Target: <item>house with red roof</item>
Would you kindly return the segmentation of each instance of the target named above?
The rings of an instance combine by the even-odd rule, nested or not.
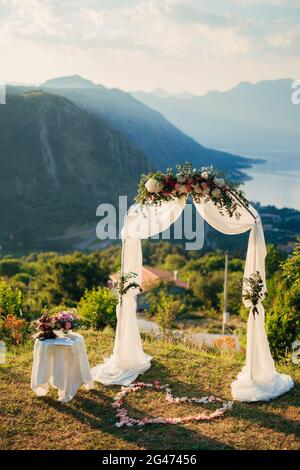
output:
[[[188,289],[189,285],[185,282],[178,279],[178,271],[171,272],[155,268],[151,266],[142,266],[142,279],[141,283],[142,291],[146,292],[158,286],[161,282],[169,283],[173,283],[177,288],[182,289]],[[119,273],[112,273],[110,277],[109,285],[112,287],[116,287],[119,277]]]

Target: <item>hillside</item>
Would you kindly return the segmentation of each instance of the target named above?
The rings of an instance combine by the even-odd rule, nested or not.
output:
[[[8,93],[7,104],[0,107],[0,204],[1,222],[0,241],[3,249],[22,249],[55,248],[54,242],[49,243],[49,238],[62,234],[66,228],[91,222],[96,226],[97,220],[95,215],[97,206],[102,202],[116,202],[119,195],[126,194],[132,198],[135,191],[135,187],[141,173],[149,170],[151,165],[146,157],[123,136],[104,121],[87,113],[64,98],[37,91],[18,95]]]
[[[160,112],[177,127],[205,145],[221,149],[235,149],[231,151],[244,153],[251,152],[295,152],[299,155],[300,141],[299,130],[300,120],[299,107],[292,103],[292,79],[282,79],[280,80],[267,80],[252,84],[248,82],[243,82],[228,91],[211,91],[202,96],[164,93],[155,91],[153,93],[133,92],[132,95],[147,105]]]
[[[7,364],[0,366],[1,387],[0,398],[2,407],[1,420],[1,449],[33,449],[64,450],[67,444],[68,450],[77,449],[130,450],[134,449],[177,450],[218,450],[299,449],[299,381],[300,377],[299,368],[290,364],[277,366],[280,372],[292,375],[296,386],[287,394],[269,402],[247,403],[234,403],[233,409],[222,418],[212,421],[173,426],[153,425],[118,429],[114,426],[116,416],[112,406],[113,398],[120,388],[104,386],[98,383],[95,389],[88,392],[81,389],[71,402],[62,404],[57,401],[57,391],[52,390],[46,398],[36,398],[30,388],[30,379],[33,343],[30,339],[24,349],[7,355]],[[228,353],[214,353],[178,344],[144,340],[145,351],[155,358],[149,371],[139,377],[146,382],[160,380],[163,384],[168,383],[177,396],[194,396],[213,395],[230,400],[230,385],[243,365],[245,357]],[[211,405],[203,407],[191,404],[167,405],[162,394],[154,391],[145,391],[126,398],[131,415],[135,417],[168,416],[183,416],[216,408]],[[80,332],[85,336],[91,366],[98,364],[112,352],[113,333],[107,332],[85,331]]]
[[[227,172],[233,177],[240,179],[244,176],[240,170],[248,167],[251,160],[238,157],[234,155],[206,148],[171,124],[165,117],[134,98],[130,94],[117,89],[109,89],[77,76],[52,79],[42,85],[42,89],[65,97],[84,109],[104,119],[123,134],[127,136],[129,140],[147,156],[157,168],[163,169],[189,160],[196,166],[213,165]],[[202,125],[199,122],[199,133]]]

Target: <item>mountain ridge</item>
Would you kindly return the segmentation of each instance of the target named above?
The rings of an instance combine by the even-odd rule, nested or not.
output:
[[[41,89],[66,97],[82,108],[106,120],[121,133],[125,134],[130,141],[143,153],[148,157],[157,168],[162,169],[190,160],[194,166],[206,166],[211,164],[226,171],[230,176],[236,179],[245,179],[244,169],[249,167],[254,161],[224,152],[217,151],[205,147],[172,124],[160,113],[152,109],[129,94],[116,88],[109,89],[103,86],[99,87],[75,88],[69,87],[68,77],[57,78],[54,82],[50,80],[41,85]]]
[[[118,195],[127,195],[131,201],[141,173],[150,171],[153,167],[149,160],[122,135],[106,122],[84,111],[73,103],[62,97],[38,91],[19,94],[8,94],[6,106],[0,107],[0,202],[1,224],[0,241],[3,249],[13,246],[47,249],[49,239],[63,233],[68,228],[92,222],[96,226],[96,208],[101,203],[110,203],[118,205]]]
[[[135,97],[154,109],[162,113],[168,120],[200,142],[207,146],[214,144],[215,148],[222,149],[233,149],[237,152],[245,154],[248,150],[259,153],[275,151],[284,151],[299,152],[300,144],[299,127],[300,123],[299,108],[292,103],[292,95],[293,91],[291,87],[293,80],[288,78],[274,80],[263,80],[257,83],[243,82],[226,91],[212,90],[203,95],[197,95],[185,99],[174,96],[162,98],[152,93],[138,92],[132,92]]]

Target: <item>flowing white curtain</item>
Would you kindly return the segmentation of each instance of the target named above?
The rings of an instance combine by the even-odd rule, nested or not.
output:
[[[257,306],[258,314],[253,315],[251,301],[244,301],[245,306],[250,308],[247,326],[247,334],[246,365],[238,375],[237,379],[232,383],[232,395],[234,399],[241,401],[250,401],[269,400],[286,392],[293,387],[293,382],[290,376],[277,373],[275,367],[269,346],[265,328],[264,307],[260,301]],[[264,282],[265,294],[267,290],[265,274],[265,266],[266,248],[262,224],[258,213],[251,205],[248,210],[244,207],[239,207],[239,211],[241,215],[238,220],[234,217],[229,217],[226,213],[222,215],[211,200],[206,203],[195,204],[197,210],[210,225],[221,232],[230,235],[243,233],[250,230],[244,274],[244,278],[247,278],[258,270]]]
[[[249,401],[268,400],[288,391],[293,385],[292,379],[288,376],[276,372],[273,359],[271,355],[264,325],[264,309],[261,301],[257,306],[259,313],[254,316],[250,309],[247,334],[246,364],[232,385],[232,392],[233,398],[242,401]],[[92,370],[93,380],[106,384],[121,384],[126,385],[134,381],[139,374],[145,372],[150,366],[151,357],[147,356],[143,351],[136,316],[136,291],[131,289],[123,296],[122,301],[117,307],[118,322],[113,353],[102,365],[96,367]],[[182,214],[186,201],[183,196],[181,199],[163,203],[158,206],[141,206],[136,204],[130,208],[124,220],[124,225],[122,233],[123,244],[122,255],[122,273],[137,272],[137,283],[141,282],[142,259],[141,240],[157,234],[167,229]],[[222,215],[212,201],[204,203],[195,203],[196,209],[211,226],[225,234],[238,234],[250,231],[244,277],[248,277],[255,272],[259,271],[263,279],[266,292],[265,271],[265,263],[266,249],[262,225],[259,215],[253,207],[249,206],[249,211],[244,207],[238,208],[241,215],[239,220],[226,214]],[[246,306],[251,307],[251,302],[244,302]]]
[[[151,358],[143,352],[137,321],[136,312],[136,291],[131,289],[122,297],[122,304],[119,303],[117,307],[117,314],[118,320],[114,348],[113,353],[103,364],[92,369],[92,373],[93,379],[106,385],[113,384],[127,385],[134,381],[138,375],[146,371],[150,366]],[[185,205],[185,197],[178,200],[163,203],[159,206],[152,206],[142,207],[137,204],[132,206],[125,217],[122,233],[122,239],[123,243],[122,252],[122,263],[121,272],[125,274],[131,272],[137,273],[137,277],[136,281],[141,284],[142,259],[141,240],[157,234],[167,229],[171,224],[175,222],[182,212]]]

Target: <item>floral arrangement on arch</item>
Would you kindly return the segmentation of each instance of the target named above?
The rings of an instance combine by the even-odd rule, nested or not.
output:
[[[142,288],[141,287],[134,279],[136,279],[138,275],[136,273],[129,271],[131,272],[121,274],[120,272],[120,275],[117,287],[117,291],[122,301],[122,297],[131,289],[139,289],[140,292],[142,292]]]
[[[239,219],[238,205],[238,201],[247,207],[249,204],[243,193],[239,188],[240,184],[226,180],[223,174],[212,167],[205,167],[198,169],[192,167],[191,163],[187,162],[185,164],[176,166],[176,173],[170,168],[164,173],[159,171],[150,173],[142,176],[137,189],[136,202],[142,205],[159,204],[164,201],[168,201],[190,195],[196,203],[212,200],[222,214],[224,209],[231,218],[235,214]]]
[[[245,278],[244,281],[243,296],[244,300],[249,300],[252,304],[252,313],[255,318],[255,314],[259,314],[257,307],[258,303],[268,294],[264,290],[264,284],[263,280],[259,271],[254,272],[249,278]]]

